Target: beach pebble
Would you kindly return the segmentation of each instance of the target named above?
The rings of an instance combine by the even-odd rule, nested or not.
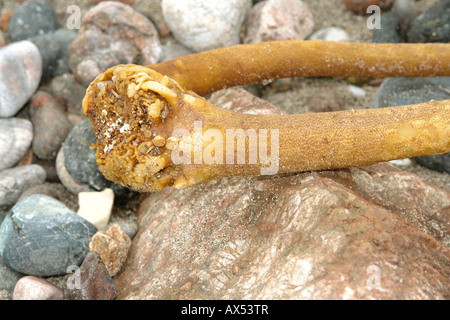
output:
[[[7,265],[18,272],[25,274],[46,277],[66,274],[68,267],[74,265],[78,265],[82,262],[88,251],[88,245],[93,235],[97,232],[97,228],[55,199],[46,195],[36,194],[21,200],[14,205],[11,210],[11,215],[7,216],[0,227],[0,254]]]
[[[374,96],[373,107],[383,107],[403,105],[420,103],[435,100],[437,101],[450,99],[450,93],[448,89],[450,86],[450,77],[436,77],[404,78],[401,77],[397,78],[386,78]],[[450,173],[450,153],[446,154],[413,158],[418,163],[430,169],[442,172]]]
[[[79,270],[80,279],[79,279],[78,283],[75,283],[67,290],[66,299],[73,300],[113,300],[117,295],[117,290],[109,274],[109,273],[100,257],[96,252],[89,252],[83,262]]]
[[[69,48],[71,44],[77,36],[77,32],[70,30],[61,28],[57,30],[51,34],[52,36],[52,41],[58,45],[59,49],[59,53],[55,69],[53,70],[52,77],[70,73],[69,62]]]
[[[63,146],[64,158],[64,165],[75,181],[81,184],[86,184],[96,190],[102,190],[110,186],[111,182],[105,179],[99,170],[96,162],[95,153],[96,149],[90,149],[90,147],[96,140],[96,138],[89,120],[85,119],[74,127],[69,134]]]
[[[8,29],[10,38],[12,42],[29,39],[35,36],[47,33],[56,29],[58,25],[58,21],[56,12],[50,4],[43,0],[31,0],[23,3],[14,13],[10,19]]]
[[[46,80],[51,77],[56,66],[59,55],[60,48],[58,44],[53,40],[52,33],[47,33],[30,39],[30,41],[34,43],[39,50],[42,58],[42,80]]]
[[[36,90],[41,80],[42,68],[42,59],[38,48],[31,41],[19,41],[0,48],[0,103],[0,117],[10,117],[16,114],[25,104]]]
[[[431,100],[437,100],[435,101],[450,99],[450,91],[447,89],[450,88],[450,77],[420,77],[416,78],[394,77],[385,79],[380,87],[375,94],[373,102],[373,107],[378,108],[427,102]]]
[[[64,298],[63,290],[59,288],[51,283],[41,278],[36,277],[32,276],[25,276],[20,279],[16,284],[14,290],[13,296],[13,300],[63,300]]]
[[[37,165],[33,164],[31,165],[16,167],[0,171],[0,205],[13,205],[24,191],[30,187],[35,185],[42,184],[46,179],[46,173],[44,169]]]
[[[450,174],[450,153],[440,155],[424,156],[413,158],[415,162],[429,169]]]
[[[17,282],[23,275],[15,271],[5,264],[0,255],[0,290],[5,290],[11,293],[13,292],[15,285]]]
[[[89,245],[90,251],[97,252],[104,263],[111,277],[114,276],[120,271],[123,264],[126,260],[131,243],[131,239],[122,229],[118,224],[113,224],[106,232],[98,231],[93,237]]]
[[[83,85],[88,85],[96,76],[110,67],[120,64],[127,64],[132,63],[145,65],[156,64],[162,57],[162,49],[157,30],[149,19],[129,6],[118,2],[105,1],[100,3],[91,9],[85,14],[81,24],[81,28],[76,39],[71,44],[69,50],[70,68],[72,72]]]
[[[346,31],[341,28],[337,27],[330,27],[328,28],[322,29],[315,32],[309,37],[309,40],[313,40],[332,41],[350,41],[350,37]]]
[[[32,98],[29,112],[34,129],[34,138],[32,144],[33,151],[38,158],[45,160],[50,160],[55,159],[58,151],[71,129],[71,125],[63,106],[54,98],[49,93],[42,91],[38,91]]]
[[[31,122],[27,119],[15,118],[0,119],[0,170],[6,169],[11,167],[21,160],[25,155],[29,149],[33,138],[33,127]]]
[[[114,193],[112,189],[107,188],[100,192],[81,192],[78,194],[79,200],[79,209],[77,214],[90,222],[94,225],[99,229],[106,227],[109,221],[114,201]]]
[[[136,234],[138,230],[138,226],[136,222],[136,219],[127,217],[118,217],[114,215],[113,215],[111,219],[110,224],[115,224],[119,225],[125,234],[127,234],[130,239],[133,239]]]
[[[344,2],[347,8],[351,11],[358,14],[366,14],[367,12],[367,8],[372,5],[375,5],[381,8],[381,10],[386,11],[390,10],[394,4],[395,0],[344,0]]]
[[[450,42],[450,1],[446,0],[442,1],[439,1],[427,10],[416,17],[412,20],[407,35],[407,41],[415,43],[419,42],[422,43],[437,42],[446,43]]]
[[[365,96],[366,94],[365,90],[358,86],[353,85],[349,85],[348,88],[351,94],[356,97],[359,98],[361,98]]]
[[[163,0],[161,4],[165,21],[176,39],[182,44],[193,51],[198,52],[223,47],[240,44],[240,30],[245,17],[251,8],[251,0],[245,0],[211,1],[207,0]]]
[[[62,147],[59,151],[55,162],[56,170],[59,179],[63,186],[70,192],[76,196],[79,192],[86,191],[93,191],[87,184],[79,183],[72,177],[65,166],[64,148]]]
[[[289,40],[302,40],[307,38],[312,32],[314,28],[314,22],[312,14],[308,6],[305,2],[297,0],[269,0],[256,4],[252,9],[250,15],[246,24],[246,28],[243,39],[243,43],[257,43],[266,41]]]
[[[373,42],[378,43],[398,43],[401,41],[401,37],[400,33],[401,29],[401,24],[397,17],[393,13],[389,12],[385,13],[381,16],[380,22],[381,28],[375,28],[373,31]]]
[[[76,38],[77,34],[73,31],[65,29],[59,29],[59,30],[35,37],[30,40],[37,46],[41,54],[43,62],[43,72],[42,79],[47,80],[56,76],[70,72],[69,65],[68,49],[73,40]]]

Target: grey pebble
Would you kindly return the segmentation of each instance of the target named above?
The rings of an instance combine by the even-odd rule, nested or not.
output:
[[[16,114],[25,104],[36,90],[40,82],[42,73],[42,58],[38,48],[31,41],[19,41],[0,48],[0,103],[0,117],[10,117]]]
[[[450,42],[450,0],[441,0],[427,10],[416,17],[412,20],[407,33],[407,41],[418,43],[439,42],[446,43]]]
[[[33,138],[33,127],[31,122],[27,119],[15,118],[0,119],[0,170],[6,169],[11,167],[21,160],[29,149]]]
[[[24,274],[44,277],[62,275],[66,274],[69,267],[80,265],[88,252],[90,239],[97,232],[97,228],[55,199],[46,195],[36,194],[23,199],[14,205],[0,227],[0,254],[7,265],[16,271]]]
[[[19,198],[22,193],[27,189],[32,186],[44,183],[46,179],[46,172],[40,165],[30,164],[32,165],[20,166],[0,171],[0,206],[4,206],[13,205]]]
[[[35,36],[47,33],[56,29],[58,24],[57,16],[55,11],[51,5],[45,1],[41,0],[31,0],[24,3],[17,9],[11,17],[8,27],[9,36],[12,42],[30,39]]]

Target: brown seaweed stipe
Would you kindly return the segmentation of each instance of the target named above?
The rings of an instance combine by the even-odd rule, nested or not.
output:
[[[276,159],[277,173],[344,168],[410,157],[450,152],[450,100],[389,108],[341,111],[324,113],[289,115],[255,115],[234,113],[215,106],[193,92],[185,90],[175,81],[146,67],[133,65],[121,65],[112,68],[96,78],[88,89],[83,104],[83,111],[91,120],[97,139],[95,146],[98,167],[107,179],[141,192],[152,192],[162,190],[165,186],[184,187],[191,186],[224,176],[243,175],[259,175],[268,165],[267,158],[261,158],[261,148],[265,138],[258,137],[255,149],[259,151],[257,162],[209,162],[204,158],[215,144],[204,140],[200,146],[200,158],[196,158],[195,152],[190,154],[186,162],[175,162],[173,155],[186,136],[195,150],[195,137],[207,133],[209,129],[225,138],[222,145],[214,149],[214,153],[231,144],[223,153],[223,159],[236,159],[241,147],[233,141],[229,144],[228,132],[239,130],[246,132],[276,131],[280,140],[270,137],[270,152],[279,151]],[[250,159],[250,139],[244,141],[244,159]],[[174,134],[179,128],[184,130],[182,135]]]
[[[212,162],[203,156],[222,150],[215,139],[209,145],[207,140],[196,145],[195,139],[213,132],[219,137],[224,137],[223,146],[232,146],[223,151],[223,159],[237,159],[242,148],[227,136],[228,131],[240,130],[245,133],[277,131],[277,135],[267,139],[279,153],[276,162],[279,173],[352,167],[397,159],[450,152],[450,100],[389,108],[292,115],[251,115],[228,112],[209,103],[197,94],[204,95],[223,88],[288,77],[338,77],[349,76],[382,78],[387,77],[450,76],[450,44],[377,44],[316,41],[277,41],[222,48],[182,57],[148,67],[132,65],[119,65],[98,76],[89,86],[83,104],[83,111],[90,119],[97,138],[96,155],[99,168],[106,178],[141,192],[158,191],[169,185],[180,188],[194,185],[224,176],[262,174],[262,170],[274,162],[261,157],[265,137],[259,136],[253,151],[257,150],[259,158],[255,162],[255,151],[250,155],[250,138],[244,142],[246,163]],[[192,153],[180,163],[173,156],[186,142],[201,154]]]

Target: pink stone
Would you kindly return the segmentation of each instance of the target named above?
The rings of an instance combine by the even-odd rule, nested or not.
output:
[[[306,3],[298,0],[268,0],[256,4],[252,9],[247,23],[243,41],[245,43],[256,43],[268,41],[289,40],[302,40],[307,38],[312,32],[314,28],[314,22],[313,17]]]
[[[64,296],[63,291],[59,288],[44,279],[32,276],[25,276],[20,279],[16,284],[14,290],[13,296],[13,300],[63,300]]]

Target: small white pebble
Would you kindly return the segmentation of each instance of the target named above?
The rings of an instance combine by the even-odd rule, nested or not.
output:
[[[109,221],[114,201],[114,193],[112,189],[108,188],[100,192],[81,192],[78,194],[79,200],[79,209],[77,214],[90,222],[94,225],[99,229],[106,227]]]
[[[349,91],[356,97],[361,98],[366,96],[366,92],[361,88],[357,86],[353,85],[349,85]]]

